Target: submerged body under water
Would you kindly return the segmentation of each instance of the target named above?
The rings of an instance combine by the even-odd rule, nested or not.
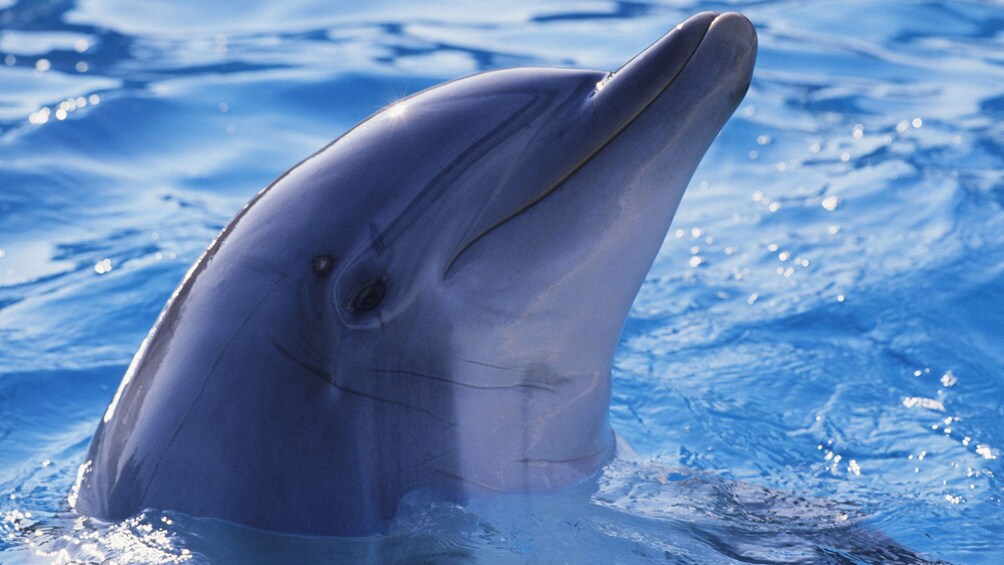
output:
[[[220,562],[318,559],[754,562],[938,560],[991,564],[1003,559],[1004,346],[1004,9],[989,2],[851,2],[836,6],[784,1],[719,3],[517,2],[495,10],[455,1],[431,7],[386,1],[348,8],[295,3],[234,8],[190,2],[161,6],[120,2],[0,2],[0,562]],[[153,512],[109,525],[73,514],[66,500],[96,426],[132,355],[177,283],[224,223],[262,186],[375,110],[417,90],[456,76],[502,67],[539,65],[613,69],[693,12],[740,10],[757,25],[761,49],[750,94],[704,159],[628,320],[614,367],[613,426],[638,455],[616,460],[588,482],[554,496],[504,495],[457,505],[420,492],[408,498],[387,535],[347,540],[280,536],[173,513]]]

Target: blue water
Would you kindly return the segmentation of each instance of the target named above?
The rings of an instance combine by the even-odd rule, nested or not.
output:
[[[0,562],[296,562],[308,560],[618,562],[870,562],[924,558],[971,564],[1004,562],[1004,18],[997,2],[863,0],[820,3],[790,1],[638,2],[516,0],[492,7],[479,2],[244,2],[85,0],[0,0]],[[614,366],[613,424],[639,456],[611,463],[596,479],[557,496],[502,496],[461,506],[419,496],[407,501],[388,535],[352,540],[277,536],[171,513],[150,513],[114,525],[75,516],[66,499],[95,427],[134,352],[180,278],[219,229],[260,187],[370,113],[420,88],[476,71],[519,65],[576,66],[613,70],[686,16],[704,9],[738,9],[752,19],[760,34],[760,56],[750,93],[703,161],[628,321]]]

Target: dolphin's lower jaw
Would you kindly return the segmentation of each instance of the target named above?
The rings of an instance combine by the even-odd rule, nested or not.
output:
[[[92,442],[71,499],[81,513],[115,521],[150,508],[214,517],[269,530],[305,534],[358,535],[376,532],[393,516],[402,497],[417,489],[434,489],[450,497],[503,492],[549,492],[592,476],[613,454],[614,440],[609,423],[610,370],[624,320],[660,246],[694,168],[748,87],[757,45],[752,27],[741,15],[705,13],[687,21],[616,72],[536,69],[501,71],[461,79],[411,96],[392,111],[378,113],[274,182],[238,214],[185,278],[135,358]]]

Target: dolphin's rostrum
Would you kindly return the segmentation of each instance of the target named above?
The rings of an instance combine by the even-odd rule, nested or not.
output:
[[[121,519],[148,508],[167,509],[284,532],[349,536],[377,531],[393,516],[402,495],[426,488],[454,498],[494,492],[544,492],[562,488],[593,474],[613,455],[614,441],[608,418],[611,363],[625,317],[662,242],[695,166],[748,89],[757,43],[751,23],[736,13],[693,16],[614,73],[530,68],[487,72],[430,88],[381,111],[276,180],[239,212],[189,272],[137,353],[100,424],[70,500],[79,512],[105,519]]]

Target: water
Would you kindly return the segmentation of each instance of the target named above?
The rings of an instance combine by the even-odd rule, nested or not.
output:
[[[944,560],[963,563],[997,563],[1004,559],[1004,370],[1004,7],[992,1],[706,2],[508,2],[503,9],[470,2],[248,3],[0,0],[0,562],[282,562],[311,560],[669,562]],[[628,321],[614,368],[613,423],[640,456],[612,463],[595,480],[553,497],[503,496],[459,506],[415,495],[387,536],[348,540],[276,536],[182,515],[152,513],[114,525],[77,517],[65,502],[94,428],[136,348],[179,279],[229,217],[260,187],[373,111],[411,92],[470,72],[517,65],[579,66],[612,70],[685,17],[703,9],[743,11],[760,30],[760,57],[750,93],[703,162]]]

